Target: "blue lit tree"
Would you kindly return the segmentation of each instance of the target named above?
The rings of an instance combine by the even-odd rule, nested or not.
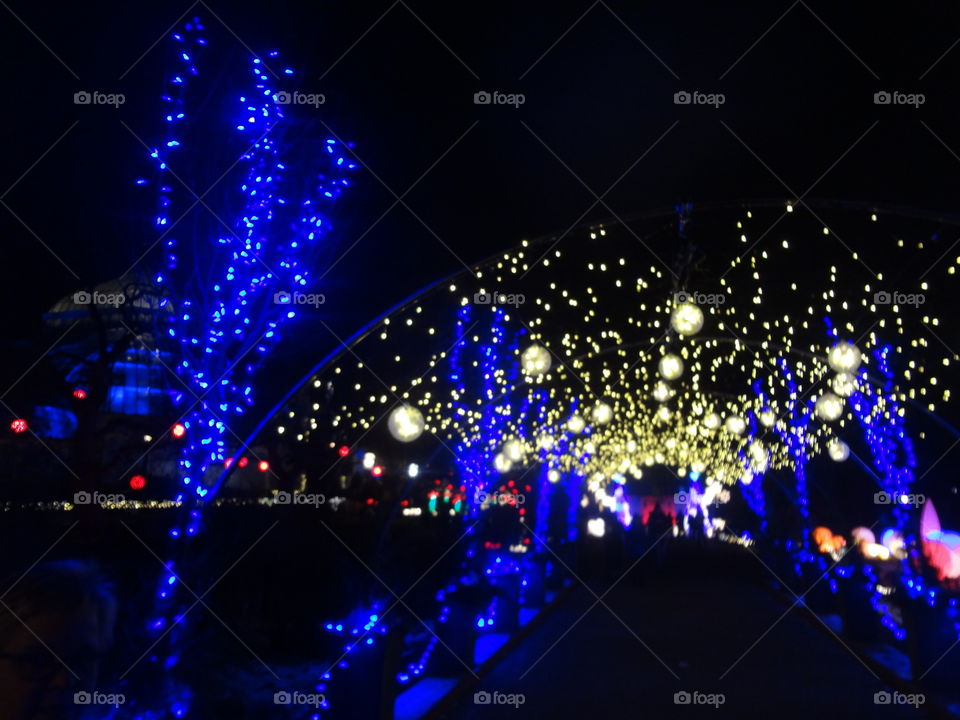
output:
[[[182,633],[181,617],[190,599],[180,591],[181,564],[189,554],[183,543],[201,530],[201,507],[215,495],[223,481],[231,454],[241,445],[243,413],[253,405],[256,374],[286,326],[296,315],[300,297],[323,297],[310,283],[325,246],[324,237],[331,227],[326,212],[349,184],[347,173],[356,167],[343,156],[340,145],[330,138],[318,143],[308,132],[293,140],[292,133],[305,127],[288,102],[294,70],[279,65],[278,52],[248,58],[243,66],[200,73],[200,67],[224,65],[224,57],[210,57],[203,24],[196,18],[171,36],[178,68],[166,79],[166,91],[162,96],[166,139],[150,151],[157,175],[158,208],[154,219],[163,253],[162,266],[154,278],[174,308],[165,339],[182,386],[179,402],[185,432],[178,497],[186,511],[170,534],[175,547],[158,591],[159,611],[149,626],[157,640],[168,635],[166,658],[154,658],[169,670],[177,664],[175,649]],[[169,686],[167,696],[181,695],[172,708],[175,714],[186,712],[186,694]],[[216,201],[206,197],[217,186]]]

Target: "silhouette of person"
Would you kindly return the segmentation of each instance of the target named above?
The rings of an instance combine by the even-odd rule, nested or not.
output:
[[[41,563],[22,576],[4,584],[5,592],[0,598],[0,703],[3,707],[3,717],[9,720],[61,720],[78,716],[87,706],[75,702],[75,693],[95,690],[99,672],[100,660],[112,642],[117,608],[113,586],[107,582],[94,564],[75,560]]]
[[[698,542],[702,542],[706,539],[705,526],[705,518],[701,509],[697,509],[690,518],[690,535]]]
[[[648,537],[653,549],[654,557],[658,567],[664,563],[670,531],[673,525],[672,517],[665,512],[661,506],[658,500],[648,517]]]

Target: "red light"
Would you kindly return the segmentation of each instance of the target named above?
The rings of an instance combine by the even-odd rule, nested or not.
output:
[[[368,505],[373,505],[375,501],[374,498],[370,497],[372,498],[367,498],[366,503]]]
[[[184,425],[180,423],[176,423],[172,428],[171,432],[174,438],[180,438],[184,436],[186,432],[186,429]]]
[[[82,388],[77,388],[73,390],[73,397],[79,400],[84,400],[87,396],[87,391]]]
[[[241,468],[245,468],[248,464],[249,460],[245,457],[241,457],[241,458],[238,462],[238,466]]]
[[[269,469],[269,465],[268,461],[260,461],[258,464],[258,468],[261,472],[265,472]]]
[[[12,431],[19,434],[28,431],[28,424],[26,420],[22,419],[15,419],[10,423],[10,427]]]
[[[226,458],[224,462],[224,466],[225,468],[229,468],[233,462],[233,458]]]
[[[379,477],[382,475],[383,471],[382,467],[378,465],[374,465],[374,466],[371,470],[371,474],[375,477]]]
[[[345,457],[349,455],[350,450],[348,446],[344,445],[339,448],[338,452],[340,457]]]
[[[140,490],[144,488],[146,484],[146,478],[142,475],[134,475],[129,481],[130,487],[134,490]]]

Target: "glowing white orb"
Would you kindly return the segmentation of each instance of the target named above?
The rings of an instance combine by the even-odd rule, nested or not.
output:
[[[691,303],[679,303],[673,310],[671,317],[671,325],[676,332],[683,336],[692,336],[699,332],[703,325],[704,319],[703,312],[695,305]]]
[[[711,429],[715,429],[720,426],[721,421],[719,415],[715,413],[711,412],[704,417],[703,424],[706,428]]]
[[[817,416],[828,423],[836,420],[842,415],[844,406],[844,400],[831,392],[826,392],[817,399],[815,409]]]
[[[551,366],[551,356],[549,350],[540,345],[534,344],[527,348],[523,353],[521,358],[521,362],[523,370],[527,375],[538,376],[548,372]]]
[[[834,392],[841,397],[848,397],[856,391],[857,387],[857,379],[855,375],[851,373],[839,373],[833,379],[831,385]]]
[[[683,360],[677,354],[667,354],[661,358],[658,368],[661,376],[667,380],[675,380],[682,375],[684,368]]]
[[[400,405],[392,411],[388,420],[388,428],[391,435],[396,439],[402,442],[411,442],[415,440],[423,433],[425,425],[422,413],[415,407],[408,405]]]
[[[540,436],[538,440],[538,447],[544,450],[549,450],[553,447],[554,443],[554,438],[550,435],[545,433]]]
[[[744,419],[737,415],[732,415],[727,417],[724,423],[725,429],[729,432],[736,435],[740,435],[746,430],[746,423]]]
[[[585,422],[581,416],[577,415],[573,415],[567,422],[567,429],[571,432],[576,434],[581,433],[585,426]]]
[[[419,474],[419,465],[416,463],[410,463],[408,467],[408,476],[411,478],[416,478]]]
[[[848,459],[850,453],[849,446],[841,440],[837,439],[831,439],[827,446],[828,453],[831,459],[837,462],[842,462]]]
[[[834,345],[830,350],[828,356],[828,361],[831,368],[838,373],[854,373],[859,367],[861,363],[861,351],[853,344],[846,341],[841,341]]]
[[[561,476],[558,470],[554,469],[548,470],[547,478],[549,482],[554,483],[559,482]]]
[[[500,473],[508,472],[512,466],[511,461],[502,453],[498,453],[494,459],[494,465],[497,471],[502,472]]]
[[[770,409],[764,409],[759,415],[760,423],[766,427],[772,427],[776,420],[776,414]]]
[[[504,444],[502,452],[505,457],[512,462],[519,462],[523,456],[523,448],[520,442],[516,440],[510,440]]]
[[[608,423],[612,419],[613,413],[612,409],[607,403],[599,402],[592,410],[591,416],[594,424],[601,425]]]
[[[652,393],[653,398],[659,402],[664,402],[670,398],[672,394],[672,389],[663,381],[657,383]]]
[[[596,537],[603,537],[605,533],[605,522],[603,518],[594,518],[587,521],[587,530],[590,535]]]
[[[766,471],[769,463],[767,451],[759,441],[753,441],[749,447],[749,453],[751,458],[750,463],[752,469],[756,472],[761,473]]]

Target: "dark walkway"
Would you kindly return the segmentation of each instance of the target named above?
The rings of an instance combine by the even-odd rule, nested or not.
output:
[[[685,548],[674,549],[664,570],[641,567],[618,584],[603,600],[621,620],[600,604],[577,622],[596,599],[582,585],[482,682],[477,690],[525,695],[522,707],[476,705],[472,693],[444,718],[500,718],[778,718],[850,718],[924,718],[926,713],[907,706],[875,705],[874,693],[889,689],[848,651],[794,612],[776,622],[786,610],[762,584],[771,577],[755,558],[721,548],[720,557],[689,556]],[[720,707],[675,705],[674,692],[724,693],[725,701]],[[601,596],[613,579],[591,581],[594,592]]]

